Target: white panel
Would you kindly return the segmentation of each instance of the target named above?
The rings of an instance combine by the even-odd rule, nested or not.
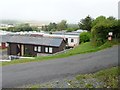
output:
[[[38,46],[38,52],[41,52],[41,46]]]
[[[34,49],[34,51],[37,51],[37,46],[35,46]]]
[[[49,47],[49,53],[52,53],[53,52],[53,48],[51,47]]]
[[[45,52],[48,52],[48,47],[45,47]]]

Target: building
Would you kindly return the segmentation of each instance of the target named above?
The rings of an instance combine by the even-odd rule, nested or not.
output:
[[[7,39],[8,41],[9,35],[0,35],[0,49],[6,49],[8,46]]]
[[[52,34],[63,35],[65,34],[67,30],[61,30],[63,31],[58,31],[52,32]]]
[[[79,36],[75,35],[65,35],[65,39],[67,43],[67,45],[65,46],[70,47],[74,47],[79,45],[79,39],[80,41]]]
[[[16,34],[11,32],[0,30],[0,49],[4,49],[7,48],[8,44],[7,45],[7,41],[11,35],[15,35]]]
[[[56,34],[44,34],[43,37],[51,37],[56,38],[54,37],[63,38],[65,40],[67,44],[66,43],[66,47],[74,47],[79,45],[79,35],[72,35],[66,34],[62,35]]]
[[[8,29],[10,27],[14,27],[16,25],[10,24],[0,24],[0,29]]]
[[[8,55],[12,55],[23,56],[37,56],[41,54],[51,54],[59,52],[64,50],[66,45],[66,43],[64,39],[60,38],[56,38],[42,37],[25,36],[11,36],[9,40],[6,42],[9,44],[8,47]]]

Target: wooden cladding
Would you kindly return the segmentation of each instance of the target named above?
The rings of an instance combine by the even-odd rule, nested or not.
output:
[[[49,46],[39,45],[25,44],[13,43],[9,43],[8,51],[8,55],[12,55],[23,56],[37,56],[38,53],[49,54],[51,54],[64,50],[66,43],[63,41],[59,47]]]

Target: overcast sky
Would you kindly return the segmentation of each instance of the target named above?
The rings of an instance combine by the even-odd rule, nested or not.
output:
[[[120,0],[0,0],[0,19],[9,19],[26,20],[32,20],[45,21],[49,21],[56,22],[61,20],[64,19],[68,21],[68,23],[76,23],[80,21],[80,19],[84,18],[88,15],[89,15],[94,18],[96,18],[98,16],[103,15],[108,17],[109,16],[113,16],[117,18],[118,16],[118,1]]]

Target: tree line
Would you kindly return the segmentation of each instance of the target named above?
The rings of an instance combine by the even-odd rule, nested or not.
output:
[[[110,32],[114,33],[113,34],[112,38],[115,39],[116,39],[120,38],[120,20],[119,20],[114,17],[110,16],[111,17],[100,16],[96,18],[95,19],[88,15],[89,16],[87,16],[79,21],[78,24],[68,24],[66,20],[61,20],[59,23],[51,22],[47,25],[42,26],[41,30],[50,32],[56,31],[67,30],[69,32],[74,31],[78,29],[87,30],[90,35],[88,33],[87,35],[83,34],[83,35],[86,39],[84,40],[88,41],[91,40],[93,42],[99,45],[103,44],[108,38],[108,33]],[[38,29],[38,28],[34,26],[30,26],[29,24],[20,24],[18,25],[14,26],[16,27],[10,27],[6,30],[15,32],[24,31],[38,31],[41,29]],[[89,36],[88,37],[88,38],[85,37]],[[90,39],[89,38],[90,36]]]
[[[56,31],[67,30],[68,32],[78,30],[76,29],[81,29],[85,30],[90,31],[94,28],[92,27],[96,28],[94,27],[99,23],[105,23],[106,19],[108,23],[109,22],[113,22],[117,21],[117,19],[111,16],[107,18],[104,16],[100,16],[95,19],[88,15],[89,16],[87,16],[79,21],[78,24],[69,24],[68,25],[67,20],[61,20],[59,23],[51,22],[47,25],[43,25],[41,29],[41,30],[46,31]],[[5,30],[17,32],[18,30],[18,32],[21,31],[39,31],[39,29],[35,26],[31,26],[27,23],[23,24],[19,24],[14,27],[10,27],[7,29]]]
[[[97,46],[101,45],[107,41],[108,41],[108,37],[109,37],[108,33],[111,32],[113,33],[112,38],[112,39],[117,40],[119,41],[120,37],[120,20],[115,18],[111,16],[107,18],[108,17],[103,16],[100,16],[95,19],[94,19],[89,16],[88,15],[85,19],[81,19],[81,21],[79,23],[79,28],[84,29],[85,29],[89,32],[81,34],[80,36],[81,42],[90,41]]]
[[[36,26],[30,26],[30,24],[28,23],[24,23],[15,25],[14,27],[10,27],[2,29],[3,30],[15,32],[26,31],[41,31],[39,30],[50,32],[56,31],[67,30],[68,32],[73,31],[79,29],[79,28],[78,24],[68,24],[66,20],[61,20],[59,23],[51,22],[47,25],[45,25],[41,26],[41,29]]]
[[[49,25],[42,26],[42,30],[45,31],[51,32],[52,31],[58,31],[67,30],[68,32],[73,31],[79,29],[78,25],[76,24],[67,24],[67,21],[66,20],[62,20],[58,23],[52,22],[54,23],[50,22]]]

